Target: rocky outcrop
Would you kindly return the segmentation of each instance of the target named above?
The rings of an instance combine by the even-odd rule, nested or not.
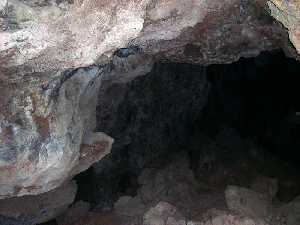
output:
[[[95,0],[75,1],[46,1],[42,0],[12,1],[1,0],[2,9],[1,14],[1,31],[0,47],[2,68],[19,67],[26,71],[39,72],[72,67],[83,67],[99,62],[112,55],[115,50],[128,44],[139,44],[144,50],[152,55],[161,53],[168,58],[172,57],[180,59],[189,58],[189,60],[203,63],[231,61],[236,59],[242,55],[255,55],[260,51],[278,47],[277,43],[280,39],[274,25],[257,2],[230,0],[220,2],[216,0],[210,1],[175,1],[161,0],[157,1],[145,0],[135,0],[125,1],[117,0],[100,2]]]
[[[158,0],[112,0],[108,1],[86,0],[65,1],[43,0],[0,0],[0,86],[1,90],[0,103],[0,199],[4,198],[44,193],[58,187],[64,182],[108,153],[113,140],[105,135],[88,146],[83,142],[90,137],[99,137],[94,132],[94,116],[96,105],[95,101],[103,74],[107,74],[119,63],[125,65],[129,56],[140,53],[142,58],[147,58],[148,65],[159,59],[193,63],[205,65],[215,63],[229,63],[241,57],[255,56],[262,51],[286,47],[287,40],[284,30],[275,23],[266,11],[267,7],[263,1],[213,0],[182,1]],[[293,1],[286,6],[273,1],[268,3],[272,15],[282,22],[289,29],[291,41],[299,52],[298,21],[297,1]],[[146,65],[141,71],[150,70]]]

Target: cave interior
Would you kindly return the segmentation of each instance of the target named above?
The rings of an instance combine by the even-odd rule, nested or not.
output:
[[[180,173],[184,177],[191,175],[196,182],[195,189],[200,195],[217,196],[229,185],[237,185],[247,187],[258,177],[269,177],[279,182],[275,197],[277,201],[288,202],[300,194],[300,152],[300,104],[298,100],[298,76],[300,65],[295,59],[287,58],[282,51],[263,52],[255,58],[243,58],[231,64],[214,65],[204,66],[166,62],[156,62],[150,73],[140,76],[125,84],[114,84],[99,94],[99,101],[120,90],[124,97],[116,103],[108,106],[97,105],[97,128],[106,132],[115,139],[111,154],[86,171],[75,177],[80,187],[76,199],[90,202],[94,211],[111,211],[120,196],[136,196],[143,192],[143,186],[147,186],[143,180],[149,170],[162,171],[172,167],[174,174],[170,175],[171,182],[162,175],[164,181],[156,182],[158,174],[146,179],[154,180],[152,188],[160,190],[170,183],[179,188],[168,193],[153,195],[157,202],[159,198],[181,202],[178,192],[185,178],[176,178]],[[209,207],[224,208],[222,197],[211,197],[211,202],[203,207],[203,211]],[[193,218],[198,217],[185,207],[186,213]],[[182,172],[175,171],[179,167],[185,168]]]

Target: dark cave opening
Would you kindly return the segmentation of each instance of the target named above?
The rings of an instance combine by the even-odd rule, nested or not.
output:
[[[292,59],[286,58],[282,52],[269,53],[267,51],[256,58],[246,59],[242,59],[237,62],[230,65],[216,65],[208,67],[208,78],[212,85],[208,103],[203,117],[199,119],[199,124],[207,124],[200,126],[210,133],[216,132],[211,127],[217,128],[219,124],[225,123],[237,129],[243,137],[249,137],[254,138],[272,152],[288,161],[293,161],[296,165],[299,161],[299,149],[300,145],[299,140],[300,129],[299,125],[300,119],[299,115],[300,107],[298,99],[298,76],[300,67],[298,62]]]
[[[99,97],[99,105],[97,109],[98,131],[104,131],[115,139],[112,153],[96,164],[92,168],[76,177],[79,185],[77,200],[84,200],[90,202],[95,210],[112,210],[114,203],[122,195],[136,196],[141,185],[138,180],[143,170],[151,168],[161,168],[172,162],[174,157],[183,152],[189,159],[189,166],[201,184],[206,183],[209,188],[199,188],[208,190],[212,186],[222,189],[229,184],[250,185],[250,180],[255,178],[258,174],[278,179],[279,185],[278,198],[283,201],[289,201],[300,194],[299,152],[300,146],[300,104],[297,98],[297,85],[300,63],[287,57],[280,51],[262,53],[255,58],[242,58],[237,62],[226,65],[213,65],[206,67],[186,64],[166,63],[157,63],[149,74],[138,77],[128,83],[117,83],[106,87]],[[113,94],[114,98],[114,105],[100,99],[109,99]]]

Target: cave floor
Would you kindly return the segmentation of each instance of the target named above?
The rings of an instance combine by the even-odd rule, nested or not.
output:
[[[225,194],[227,187],[231,185],[242,187],[271,196],[268,204],[275,209],[282,208],[283,205],[293,200],[296,196],[300,194],[300,175],[294,166],[277,158],[263,150],[251,140],[238,137],[232,137],[237,141],[227,143],[225,138],[220,135],[213,140],[209,140],[209,144],[202,145],[201,148],[211,149],[208,154],[199,156],[195,163],[194,155],[188,154],[186,148],[174,154],[166,160],[159,162],[155,162],[144,169],[136,182],[138,185],[134,187],[129,186],[115,203],[112,210],[95,210],[89,213],[78,221],[69,225],[137,225],[144,224],[143,219],[148,210],[155,206],[160,202],[167,202],[176,208],[180,215],[193,221],[203,221],[209,217],[213,211],[230,212]],[[270,215],[271,224],[285,224],[282,222],[273,222],[275,215]],[[243,151],[239,150],[243,147]]]

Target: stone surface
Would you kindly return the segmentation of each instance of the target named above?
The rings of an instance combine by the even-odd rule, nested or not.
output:
[[[261,220],[258,218],[251,218],[239,215],[235,215],[226,211],[215,210],[213,209],[208,211],[202,220],[198,222],[192,221],[188,222],[187,225],[272,225]]]
[[[141,186],[139,190],[138,189],[138,194],[141,198],[143,202],[151,203],[156,204],[160,201],[164,201],[177,206],[184,214],[184,209],[188,209],[187,213],[193,211],[194,208],[200,210],[199,202],[200,204],[200,197],[197,191],[198,186],[192,171],[189,167],[185,155],[179,155],[177,160],[176,158],[171,165],[169,165],[165,168],[159,170],[153,169],[145,169],[139,178],[138,181]]]
[[[246,188],[235,186],[228,186],[225,192],[226,202],[229,209],[242,215],[251,217],[264,219],[267,221],[272,215],[272,208],[270,200],[263,194],[254,191]]]
[[[299,54],[300,52],[300,1],[298,0],[287,0],[283,1],[279,0],[271,0],[269,1],[268,2],[268,6],[270,10],[273,17],[279,21],[287,28],[289,33],[289,37],[294,46]]]
[[[272,200],[276,195],[278,191],[278,181],[276,178],[272,178],[266,177],[260,176],[262,177],[257,177],[254,181],[251,186],[251,189],[259,193],[261,193],[268,197]]]
[[[133,217],[139,216],[143,214],[145,212],[146,208],[145,204],[142,201],[139,196],[132,197],[130,196],[122,196],[122,197],[118,199],[118,200],[114,205],[114,209],[116,213],[117,214],[122,216]]]
[[[74,203],[65,213],[59,216],[56,220],[58,224],[59,225],[69,225],[73,224],[81,219],[87,215],[90,208],[90,204],[86,202],[82,201],[77,201],[79,202]]]
[[[295,199],[288,203],[283,205],[277,210],[276,214],[277,220],[283,221],[282,222],[282,224],[292,225],[296,224],[300,224],[300,196],[299,196],[295,198]]]
[[[133,197],[127,196],[120,197],[118,201],[114,205],[113,213],[119,217],[124,225],[135,224],[141,225],[144,217],[144,223],[145,221],[145,215],[150,216],[147,220],[150,224],[157,220],[163,221],[167,223],[169,217],[170,224],[181,224],[183,218],[196,218],[210,208],[215,207],[222,209],[226,208],[224,196],[224,192],[210,192],[200,193],[200,189],[202,186],[198,184],[194,177],[192,172],[188,165],[185,155],[180,154],[170,161],[170,165],[160,169],[145,169],[141,176],[138,178],[139,187],[137,191],[137,195]],[[180,217],[174,216],[175,214],[182,216]],[[172,214],[175,209],[176,213]]]
[[[0,87],[1,91],[0,102],[0,199],[4,198],[43,193],[56,188],[81,170],[103,157],[94,146],[88,147],[82,144],[86,136],[93,135],[95,123],[93,117],[95,110],[95,102],[102,75],[119,63],[126,65],[126,60],[136,54],[142,54],[148,58],[148,65],[140,70],[147,70],[155,60],[168,60],[201,64],[224,63],[235,61],[241,57],[256,56],[262,51],[287,47],[286,31],[279,27],[265,11],[265,1],[213,0],[192,0],[184,1],[156,0],[107,0],[103,1],[91,0],[57,1],[50,0],[0,0]],[[299,42],[297,1],[289,1],[286,6],[274,0],[268,2],[272,15],[283,23],[288,28],[291,40],[299,52]],[[81,146],[83,152],[88,151],[95,155],[83,160],[84,167],[80,162]]]
[[[100,3],[94,0],[67,2],[43,1],[16,1],[9,1],[1,21],[2,32],[0,42],[1,57],[5,63],[2,67],[22,66],[31,67],[37,72],[63,68],[88,66],[96,62],[103,54],[109,57],[117,49],[124,46],[131,41],[135,44],[141,45],[150,54],[164,52],[167,57],[172,56],[176,57],[180,51],[185,51],[184,57],[193,58],[197,61],[202,62],[230,61],[235,60],[242,55],[255,55],[260,51],[275,47],[275,43],[278,39],[276,28],[264,14],[263,9],[258,8],[258,4],[246,1],[229,0],[220,2],[216,0],[210,1],[201,0],[175,1],[161,0],[157,1],[145,0],[136,0],[124,1],[120,0],[106,1]],[[244,45],[243,50],[239,53],[240,45]],[[191,45],[195,45],[195,50],[190,49]]]
[[[16,83],[15,89],[6,83],[1,83],[8,92],[7,98],[1,99],[0,128],[1,126],[0,141],[0,198],[42,193],[57,187],[77,173],[85,169],[90,165],[108,153],[111,147],[112,139],[104,134],[93,134],[95,123],[96,96],[103,72],[103,68],[95,67],[71,70],[58,75],[50,81],[43,84],[43,78],[39,77],[40,81],[33,82],[23,79]],[[94,139],[95,146],[90,147],[83,141],[90,138]],[[100,140],[98,144],[96,136]]]
[[[278,201],[272,201],[265,189],[273,179],[266,177],[260,176],[252,183],[255,184],[260,180],[264,181],[263,186],[259,186],[258,192],[253,190],[236,186],[229,186],[224,193],[224,188],[218,183],[208,183],[202,178],[195,179],[195,178],[184,153],[182,152],[169,156],[168,163],[162,164],[157,168],[146,168],[138,179],[137,191],[131,196],[128,195],[122,196],[114,203],[114,208],[110,209],[95,210],[71,225],[97,225],[101,224],[116,225],[133,225],[150,224],[177,225],[181,224],[196,225],[285,225],[290,217],[290,224],[296,224],[299,215],[298,208],[298,198],[288,204],[283,204]],[[228,129],[223,129],[217,136],[219,146],[230,145],[230,136],[234,134],[233,130]],[[252,179],[244,169],[246,161],[239,161],[240,166],[232,169],[241,172],[237,176],[246,177],[249,187]],[[231,183],[244,183],[239,180],[229,178]],[[221,173],[222,177],[234,177],[229,173]],[[234,155],[238,157],[234,159],[230,157],[230,165],[240,156]],[[221,171],[229,171],[224,166]],[[253,170],[253,163],[248,169]],[[279,165],[274,161],[274,167]],[[258,186],[252,185],[253,189]],[[226,207],[226,200],[229,208]],[[246,155],[244,159],[249,159]],[[266,163],[260,168],[264,168]],[[234,137],[240,139],[242,137]],[[99,185],[99,189],[103,188]]]
[[[75,182],[74,182],[64,185],[47,193],[36,196],[25,196],[23,197],[0,200],[0,219],[1,225],[22,225],[20,224],[29,225],[35,225],[41,223],[46,222],[58,216],[66,211],[69,205],[74,201],[77,189],[77,186]]]
[[[168,153],[168,149],[172,148],[175,152],[178,148],[182,148],[185,142],[189,137],[189,130],[199,115],[206,104],[208,95],[210,88],[204,67],[191,67],[178,64],[172,64],[156,63],[150,72],[145,75],[142,73],[136,73],[141,76],[130,82],[131,77],[121,72],[119,74],[120,79],[105,77],[99,93],[99,99],[97,111],[97,125],[99,130],[104,130],[110,135],[114,137],[115,141],[111,156],[116,157],[121,154],[128,159],[128,164],[126,169],[133,173],[142,168],[149,162],[159,160],[161,156]],[[178,121],[185,126],[178,126]],[[94,166],[98,172],[99,165]]]
[[[145,214],[143,218],[143,225],[184,225],[186,224],[185,220],[180,214],[174,206],[166,202],[159,202],[156,206],[149,209]]]
[[[289,211],[287,215],[287,225],[298,224],[300,223],[300,197],[298,197],[290,203],[289,204],[288,209],[289,207]]]

